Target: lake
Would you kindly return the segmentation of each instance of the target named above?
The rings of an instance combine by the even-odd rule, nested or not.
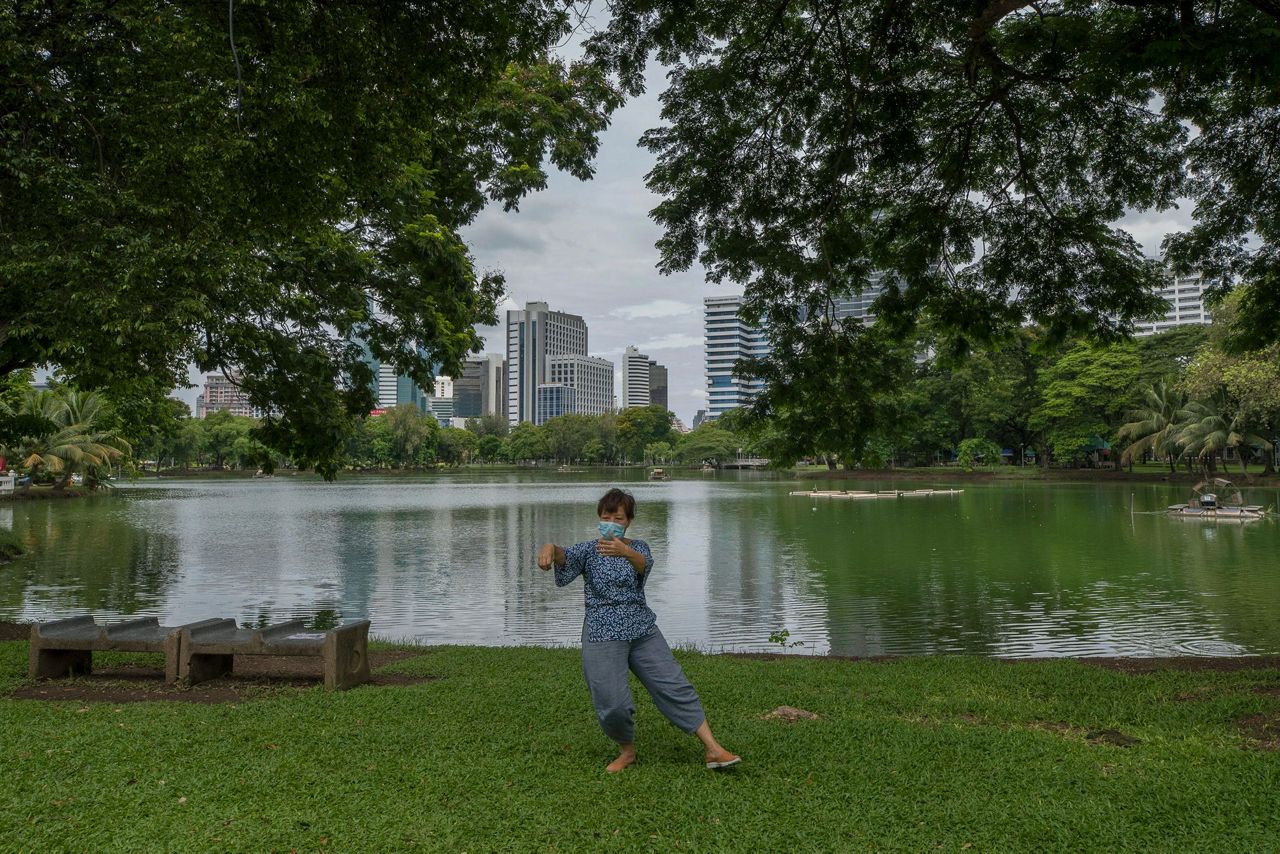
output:
[[[1280,654],[1280,525],[1272,519],[1244,524],[1178,520],[1158,511],[1187,497],[1188,488],[1154,484],[961,483],[961,495],[857,501],[816,500],[787,494],[815,483],[763,474],[680,474],[671,482],[645,483],[635,471],[619,475],[639,502],[631,535],[648,540],[658,561],[646,591],[669,642],[710,651],[784,649],[769,636],[787,630],[786,652],[847,655],[964,654],[1020,657]],[[88,613],[104,618],[154,614],[169,624],[223,616],[252,626],[301,616],[320,626],[368,616],[377,637],[430,643],[575,645],[583,618],[581,583],[562,589],[534,564],[537,547],[546,540],[566,544],[594,537],[596,499],[608,486],[601,473],[467,472],[421,477],[345,477],[330,485],[305,475],[253,480],[144,481],[87,500],[2,502],[0,525],[17,531],[31,553],[0,569],[0,620],[44,620]],[[1277,489],[1246,489],[1248,502],[1275,506]],[[947,484],[903,483],[903,489]],[[883,480],[863,488],[889,489]]]

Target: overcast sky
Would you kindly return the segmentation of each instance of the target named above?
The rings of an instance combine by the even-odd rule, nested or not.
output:
[[[654,268],[659,256],[654,245],[662,232],[647,214],[660,200],[645,187],[644,176],[654,164],[652,155],[637,145],[641,133],[659,123],[658,95],[664,80],[660,71],[651,74],[647,93],[616,111],[611,127],[603,134],[594,180],[583,182],[566,174],[552,173],[547,190],[525,198],[518,213],[504,213],[499,206],[488,209],[464,233],[481,268],[502,268],[509,288],[506,308],[518,308],[530,301],[546,301],[552,309],[582,315],[589,328],[589,353],[615,363],[615,392],[620,386],[622,353],[630,344],[669,369],[669,406],[688,426],[706,398],[702,370],[702,296],[741,292],[730,287],[706,284],[701,268],[665,277]],[[505,351],[505,330],[500,327],[484,329],[488,352],[501,353]]]

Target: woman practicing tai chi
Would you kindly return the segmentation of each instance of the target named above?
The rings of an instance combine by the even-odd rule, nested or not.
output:
[[[582,638],[583,670],[602,731],[620,745],[620,753],[605,770],[618,773],[636,761],[633,700],[628,683],[628,668],[636,674],[664,716],[680,729],[697,735],[704,745],[706,768],[727,768],[742,760],[726,750],[713,737],[697,694],[675,660],[644,597],[644,586],[654,562],[646,542],[622,536],[634,517],[635,498],[620,489],[610,489],[597,504],[600,539],[582,542],[565,549],[553,544],[542,545],[537,562],[543,571],[555,567],[556,586],[565,586],[580,574],[584,577],[585,617]]]

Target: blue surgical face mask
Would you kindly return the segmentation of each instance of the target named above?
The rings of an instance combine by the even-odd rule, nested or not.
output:
[[[618,539],[622,537],[626,529],[623,525],[615,522],[605,522],[601,521],[598,525],[600,536],[605,539]]]

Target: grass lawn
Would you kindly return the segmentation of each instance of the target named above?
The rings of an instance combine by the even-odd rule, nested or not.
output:
[[[970,658],[921,658],[863,663],[796,656],[775,661],[679,652],[723,743],[746,757],[739,768],[720,773],[703,770],[698,743],[666,724],[637,685],[639,765],[615,777],[602,770],[614,753],[594,722],[575,649],[441,647],[389,665],[385,671],[438,677],[418,684],[362,687],[342,694],[309,687],[269,689],[234,704],[74,702],[11,699],[10,693],[27,687],[25,642],[0,645],[0,850],[205,850],[692,851],[1011,850],[1276,850],[1280,837],[1280,670],[1122,672],[1068,661],[1012,663]],[[779,704],[820,713],[821,720],[787,723],[761,719]]]

